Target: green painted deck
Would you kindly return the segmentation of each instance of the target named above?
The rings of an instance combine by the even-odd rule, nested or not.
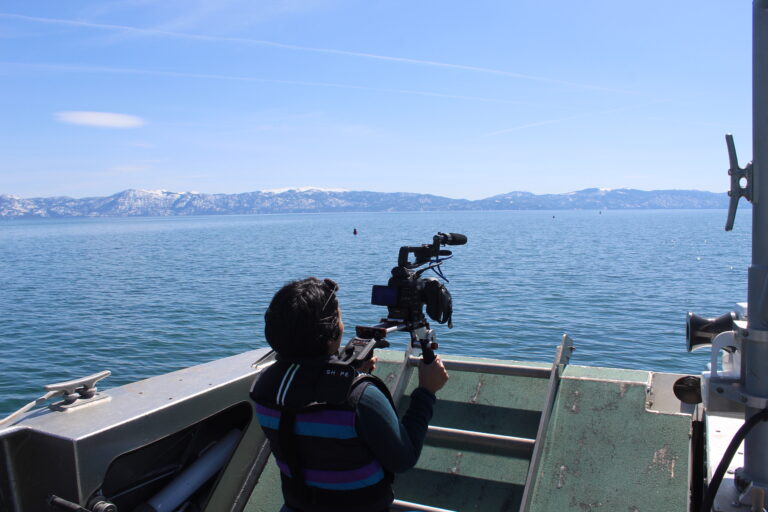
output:
[[[458,511],[518,510],[528,468],[528,459],[485,451],[479,451],[435,441],[428,437],[416,467],[395,479],[396,499]],[[545,401],[548,381],[544,379],[457,371],[450,371],[450,381],[439,393],[431,425],[472,431],[527,438],[535,438],[543,405]],[[417,372],[414,368],[402,401],[397,405],[400,412],[407,409],[410,393],[418,384]],[[497,363],[502,361],[486,359],[449,357],[458,360]],[[516,363],[541,368],[549,368],[547,364]],[[397,354],[397,362],[402,362],[403,354]],[[386,371],[383,363],[381,370]]]
[[[632,512],[676,512],[688,510],[688,499],[690,415],[678,412],[660,412],[646,409],[647,394],[650,372],[580,367],[568,367],[564,373],[544,444],[544,451],[535,482],[531,512],[573,510],[582,512],[601,511]]]
[[[529,510],[533,512],[565,511],[658,512],[687,510],[690,415],[646,409],[651,372],[571,366],[564,371],[545,437]],[[396,499],[456,511],[519,511],[529,465],[529,457],[505,453],[500,449],[477,448],[428,437],[417,467],[395,478]],[[439,395],[431,425],[463,430],[535,439],[547,394],[548,379],[451,370],[451,378]],[[246,509],[250,512],[276,512],[282,503],[278,472],[272,459],[263,473]],[[380,351],[376,374],[393,387],[403,367],[402,352]],[[549,369],[550,363],[525,363],[443,355],[444,359],[517,365]],[[410,392],[417,384],[417,375],[414,369],[397,409],[402,413],[407,408]]]

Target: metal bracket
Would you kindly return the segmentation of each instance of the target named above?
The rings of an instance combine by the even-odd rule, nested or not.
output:
[[[748,394],[742,391],[742,387],[738,380],[730,379],[720,379],[711,381],[710,386],[712,386],[716,393],[721,395],[734,402],[736,402],[748,407],[752,407],[758,409],[763,409],[768,408],[768,398]]]
[[[741,337],[736,336],[736,331],[725,331],[720,333],[713,339],[711,347],[711,359],[710,363],[711,373],[711,377],[713,381],[720,378],[735,377],[737,381],[739,377],[740,367],[733,366],[733,361],[727,362],[724,358],[723,365],[723,374],[718,373],[718,360],[719,352],[730,347],[734,354],[741,350]]]
[[[710,379],[709,385],[716,393],[725,397],[732,401],[737,402],[746,406],[761,409],[768,408],[768,398],[749,394],[744,391],[740,381],[740,364],[738,363],[744,339],[748,338],[752,341],[768,342],[768,331],[753,329],[748,329],[745,321],[735,321],[735,330],[722,332],[715,337],[711,346]],[[734,347],[733,357],[739,358],[723,364],[723,373],[718,373],[718,353],[728,347]]]
[[[745,197],[749,202],[753,202],[753,165],[751,161],[743,169],[739,167],[738,160],[732,134],[725,134],[730,166],[728,173],[730,177],[730,189],[728,193],[730,199],[727,220],[725,227],[726,232],[733,229],[738,202],[741,197]],[[741,185],[742,179],[746,180],[746,186]]]

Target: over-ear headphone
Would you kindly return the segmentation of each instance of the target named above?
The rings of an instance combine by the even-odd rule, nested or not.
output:
[[[325,296],[323,305],[319,311],[318,323],[320,332],[319,337],[320,341],[325,344],[340,338],[341,332],[339,318],[339,308],[336,293],[339,287],[336,282],[327,278],[322,281],[322,286]]]

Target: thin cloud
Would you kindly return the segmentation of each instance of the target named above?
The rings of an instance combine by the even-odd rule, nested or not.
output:
[[[539,121],[516,126],[487,133],[482,136],[490,137],[499,135],[528,128],[563,122],[579,118],[585,116],[577,115],[567,117],[540,121]],[[594,116],[594,113],[590,114]]]
[[[72,26],[174,38],[200,41],[244,44],[262,46],[297,51],[329,54],[441,68],[506,76],[519,79],[550,83],[585,89],[632,94],[637,94],[632,91],[579,83],[532,75],[518,73],[490,68],[402,57],[390,56],[344,50],[303,46],[256,39],[205,35],[156,29],[151,29],[121,25],[88,22],[84,21],[37,17],[6,13],[0,13],[0,18],[16,19],[32,22]]]
[[[131,68],[120,68],[93,66],[50,64],[46,63],[24,63],[0,62],[0,65],[68,72],[127,74],[174,77],[269,83],[315,87],[321,87],[373,91],[397,94],[402,94],[485,102],[517,105],[538,106],[544,105],[534,103],[464,95],[459,95],[435,92],[404,89],[382,88],[327,82],[318,82],[272,79],[254,77],[182,72],[157,70],[150,70]]]
[[[142,126],[145,124],[143,119],[136,116],[125,114],[105,112],[83,111],[63,111],[54,114],[55,119],[63,123],[78,125],[109,128],[134,128]]]
[[[483,134],[480,136],[490,137],[504,134],[528,128],[569,121],[575,119],[588,117],[596,115],[601,115],[626,111],[644,108],[659,104],[666,103],[670,101],[665,99],[645,103],[637,105],[633,105],[598,111],[577,115],[554,119],[538,121],[491,132]]]

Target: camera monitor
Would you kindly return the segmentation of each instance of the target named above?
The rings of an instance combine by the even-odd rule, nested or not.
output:
[[[399,294],[399,289],[395,287],[380,285],[373,285],[372,292],[371,302],[373,305],[388,306],[395,306],[398,304]]]

